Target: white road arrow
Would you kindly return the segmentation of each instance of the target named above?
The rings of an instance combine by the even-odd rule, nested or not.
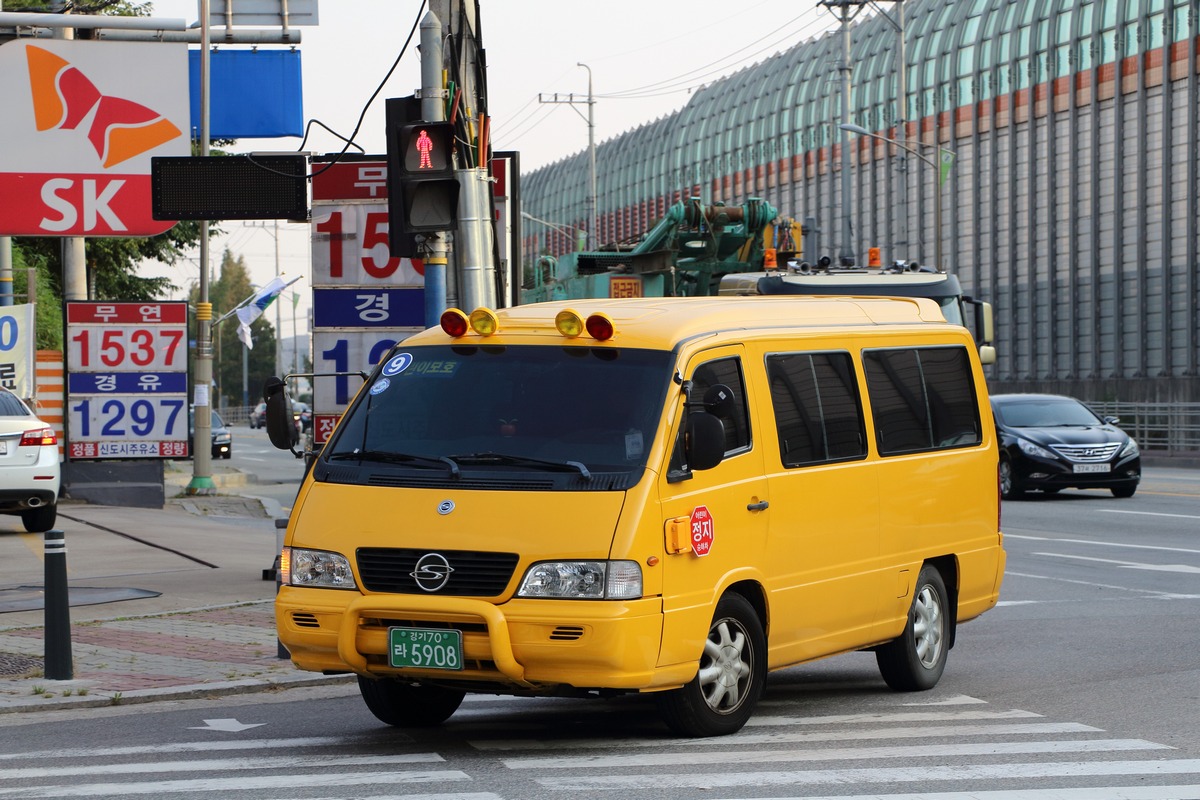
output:
[[[264,725],[266,723],[248,724],[241,723],[234,718],[225,718],[221,719],[210,719],[204,720],[206,726],[194,726],[188,729],[203,730],[209,730],[227,732],[241,732],[246,730]]]

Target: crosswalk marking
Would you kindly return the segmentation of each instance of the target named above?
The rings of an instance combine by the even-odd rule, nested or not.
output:
[[[1183,759],[1170,761],[1061,762],[936,765],[895,768],[870,768],[797,771],[733,771],[716,773],[665,774],[661,772],[644,775],[583,775],[540,777],[533,779],[545,788],[566,791],[633,789],[653,788],[661,790],[686,789],[712,789],[753,786],[759,789],[775,786],[796,785],[811,786],[823,784],[847,785],[881,783],[931,783],[951,781],[1152,776],[1200,774],[1200,759]],[[1192,792],[1200,791],[1199,785]]]
[[[788,797],[773,798],[773,800],[1196,800],[1200,787],[1191,786],[1110,787],[1103,787],[952,792],[853,795]]]
[[[26,780],[75,775],[100,775],[205,771],[215,773],[263,769],[262,758],[250,759],[203,759],[188,761],[151,762],[136,764],[95,764],[65,767],[46,767],[15,769],[0,769],[0,780]],[[272,769],[295,769],[376,766],[444,762],[443,756],[433,753],[375,756],[329,756],[277,757],[272,760]]]
[[[152,795],[157,796],[189,792],[216,792],[232,798],[256,790],[278,789],[281,778],[276,773],[262,776],[240,776],[232,778],[206,778],[189,780],[78,784],[0,789],[0,796],[15,795],[25,798],[76,797]],[[389,785],[473,780],[462,771],[448,770],[444,771],[395,771],[362,773],[322,772],[306,773],[303,777],[304,786],[311,789],[324,788],[342,789],[347,786],[372,785]]]
[[[899,747],[870,747],[810,750],[774,750],[726,751],[738,764],[746,764],[914,758],[945,758],[958,756],[1019,755],[1116,752],[1173,749],[1167,746],[1136,739],[1116,740],[1082,740],[1027,742],[997,742],[966,744],[945,744]],[[712,763],[712,753],[672,752],[616,756],[565,756],[549,758],[523,758],[507,759],[503,763],[511,769],[558,769],[652,767]]]
[[[272,749],[289,750],[310,747],[329,747],[353,745],[355,739],[347,737],[300,737],[296,738],[200,742],[183,742],[148,745],[99,748],[66,748],[53,750],[19,753],[0,753],[0,760],[29,759],[43,760],[50,759],[73,759],[85,757],[110,758],[133,755],[248,750],[268,750]],[[411,738],[397,732],[396,737],[402,742],[413,742]]]

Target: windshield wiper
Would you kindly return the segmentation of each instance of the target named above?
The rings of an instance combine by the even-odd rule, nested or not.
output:
[[[483,452],[474,454],[449,456],[453,461],[462,464],[504,464],[542,468],[541,469],[578,471],[584,479],[590,481],[592,477],[590,471],[583,463],[576,461],[557,461],[545,460],[523,456],[490,452]]]
[[[432,466],[449,467],[452,477],[459,478],[460,472],[459,465],[450,457],[431,457],[390,451],[357,449],[353,451],[335,453],[328,456],[328,460],[366,460],[390,463],[418,464]]]

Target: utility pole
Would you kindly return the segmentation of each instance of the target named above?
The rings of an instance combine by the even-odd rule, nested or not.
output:
[[[897,193],[899,202],[898,236],[892,253],[892,261],[910,260],[908,227],[909,209],[907,143],[907,61],[906,54],[904,4],[903,0],[893,0],[896,12],[894,19],[885,12],[872,0],[872,5],[897,31],[897,42],[895,57],[897,83],[896,98],[895,139],[898,144],[896,153],[899,189]]]
[[[573,93],[561,98],[557,92],[548,98],[539,93],[539,102],[546,104],[567,104],[588,123],[588,146],[590,166],[590,188],[587,207],[588,229],[588,238],[587,249],[593,251],[599,247],[598,236],[597,178],[594,116],[595,100],[593,89],[592,72],[591,67],[580,62],[576,65],[588,70],[588,93],[586,101],[582,99],[577,99]],[[586,118],[575,106],[583,103],[587,104],[588,112]]]
[[[842,46],[842,59],[839,68],[841,75],[841,99],[843,124],[851,124],[851,79],[852,71],[850,22],[869,0],[821,0],[818,4],[825,6],[838,15],[841,22]],[[844,266],[854,265],[856,261],[851,213],[851,180],[849,140],[844,131],[839,131],[842,205],[842,232],[839,253],[839,261]]]
[[[429,122],[445,121],[445,91],[442,86],[443,55],[442,26],[438,16],[431,10],[425,16],[420,24],[421,87],[420,94],[422,120]],[[425,267],[425,323],[427,327],[438,326],[442,312],[447,308],[447,243],[444,232],[427,235],[424,245],[427,253],[424,259]]]
[[[214,495],[216,488],[212,477],[211,448],[211,390],[213,366],[212,339],[212,306],[209,299],[209,222],[201,219],[199,245],[200,275],[196,315],[197,331],[197,349],[194,363],[193,472],[193,477],[185,490],[188,495]],[[209,95],[210,83],[210,0],[200,0],[199,7],[201,34],[200,72],[200,156],[209,157],[210,143]]]

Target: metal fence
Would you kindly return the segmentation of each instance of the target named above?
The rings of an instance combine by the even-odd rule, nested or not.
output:
[[[1200,452],[1200,403],[1142,403],[1111,401],[1107,402],[1088,402],[1089,406],[1099,414],[1120,417],[1120,427],[1134,437],[1143,451],[1172,455]]]

